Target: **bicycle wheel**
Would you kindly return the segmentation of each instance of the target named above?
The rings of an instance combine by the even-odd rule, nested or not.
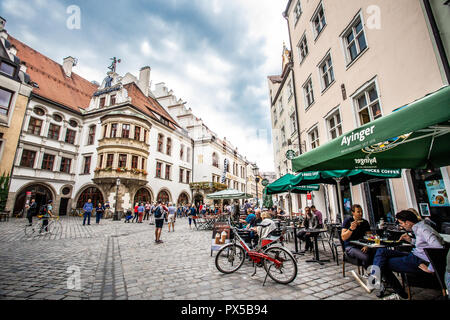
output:
[[[243,264],[245,260],[245,251],[242,246],[233,244],[228,244],[219,250],[215,258],[215,265],[218,270],[223,273],[228,274],[232,273],[238,270]]]
[[[266,259],[264,261],[264,267],[266,271],[270,278],[277,282],[281,284],[287,284],[291,282],[296,278],[298,269],[297,264],[295,259],[290,252],[285,249],[281,247],[270,247],[263,253],[274,259],[281,261],[281,265],[278,268],[275,263]]]

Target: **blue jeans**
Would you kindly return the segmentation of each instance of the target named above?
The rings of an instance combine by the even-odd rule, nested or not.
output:
[[[390,250],[386,248],[379,248],[376,253],[372,264],[379,267],[381,271],[382,276],[385,278],[387,283],[393,288],[395,292],[401,294],[405,294],[404,290],[397,278],[393,273],[394,272],[417,273],[424,272],[419,269],[419,265],[426,262],[413,254],[399,251],[395,250]]]
[[[86,219],[87,217],[88,221],[88,225],[90,225],[90,222],[91,212],[85,212],[84,214],[83,225],[85,225]]]
[[[97,212],[96,217],[96,223],[98,224],[100,221],[102,217],[103,213],[99,212]]]
[[[345,251],[349,257],[355,258],[361,261],[363,267],[366,268],[371,265],[371,258],[370,251],[367,252],[369,253],[363,253],[360,248],[351,246],[352,245],[346,245],[345,247]]]

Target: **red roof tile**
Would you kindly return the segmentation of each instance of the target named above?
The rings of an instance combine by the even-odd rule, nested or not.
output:
[[[33,93],[70,108],[78,112],[82,109],[86,109],[89,105],[92,95],[97,91],[98,86],[74,73],[70,78],[66,76],[61,65],[38,52],[9,35],[8,41],[16,47],[18,56],[20,60],[25,62],[27,66],[27,72],[30,76],[32,81],[37,83],[39,88],[33,88]]]

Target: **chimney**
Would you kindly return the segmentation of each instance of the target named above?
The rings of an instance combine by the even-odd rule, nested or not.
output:
[[[139,85],[142,90],[147,97],[149,95],[150,87],[150,76],[151,68],[148,66],[144,66],[146,67],[141,68],[139,78]]]
[[[74,58],[70,56],[68,57],[66,57],[63,61],[63,68],[64,72],[67,77],[71,77],[72,71],[73,66],[76,66],[77,62],[78,61]]]
[[[6,20],[2,17],[0,17],[0,32],[4,30],[6,24]]]

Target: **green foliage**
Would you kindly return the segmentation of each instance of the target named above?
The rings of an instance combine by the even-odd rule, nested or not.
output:
[[[263,207],[267,208],[271,208],[273,205],[272,195],[264,195],[263,202]]]
[[[0,211],[2,211],[5,209],[7,200],[8,199],[9,185],[9,178],[10,180],[9,174],[5,176],[5,174],[4,172],[0,178]]]

